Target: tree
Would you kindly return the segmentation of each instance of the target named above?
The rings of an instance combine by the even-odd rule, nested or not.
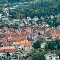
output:
[[[1,60],[2,60],[1,56],[0,59]]]
[[[60,49],[60,40],[58,39],[55,40],[55,44],[57,47],[57,49]]]
[[[60,44],[58,44],[57,47],[57,49],[60,49]]]
[[[46,44],[45,47],[46,50],[48,50],[48,44]]]
[[[45,60],[44,54],[41,52],[37,51],[35,52],[34,52],[32,56],[32,60]]]
[[[18,29],[18,24],[14,24],[13,27],[14,29]]]
[[[59,57],[60,60],[60,51],[57,51],[57,54]]]
[[[36,49],[40,48],[41,43],[40,42],[38,39],[37,41],[33,43],[33,48]]]
[[[48,44],[48,48],[52,50],[54,50],[54,46],[53,42],[49,42]]]
[[[10,56],[9,52],[8,51],[6,56],[8,56],[6,57]]]
[[[60,40],[59,39],[55,39],[55,43],[56,45],[59,44]]]
[[[36,21],[37,24],[41,24],[42,20],[41,19],[39,20]]]
[[[54,50],[55,48],[55,42],[54,41],[50,41],[46,43],[45,48],[45,49],[49,50],[47,49]]]
[[[48,49],[52,50],[56,49],[60,49],[60,40],[58,39],[54,40],[56,41],[50,41],[46,43],[45,48],[46,50],[50,50]]]
[[[37,34],[40,35],[40,32]]]
[[[18,59],[18,55],[15,55],[15,59]]]

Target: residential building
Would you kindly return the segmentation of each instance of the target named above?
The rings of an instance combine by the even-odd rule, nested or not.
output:
[[[59,60],[59,56],[58,56],[54,53],[49,53],[51,52],[48,53],[44,55],[46,59],[47,60]]]

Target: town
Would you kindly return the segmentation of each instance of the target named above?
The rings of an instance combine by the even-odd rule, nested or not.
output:
[[[30,15],[26,16],[28,13],[25,15],[24,12],[25,14],[24,10],[29,8],[30,3],[31,5],[33,4],[37,4],[37,3],[39,0],[35,1],[26,2],[22,3],[22,2],[15,3],[17,5],[14,5],[14,3],[12,5],[7,2],[7,4],[3,4],[5,5],[0,9],[0,60],[60,60],[60,13],[53,15],[54,14],[43,16],[42,15],[39,19],[39,16],[35,15],[34,17],[32,14],[32,18]],[[17,10],[20,9],[21,9],[21,11]],[[38,12],[37,9],[36,12]],[[41,4],[41,1],[40,2]],[[31,9],[32,11],[32,8]],[[18,11],[20,12],[17,12]]]

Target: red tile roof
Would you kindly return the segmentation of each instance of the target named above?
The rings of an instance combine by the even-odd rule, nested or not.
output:
[[[26,38],[26,36],[21,34],[13,33],[11,32],[4,35],[8,38],[9,37],[11,38],[7,40],[9,41],[16,41],[25,40]]]
[[[1,43],[5,46],[9,46],[11,44],[5,40],[0,40],[0,44]]]
[[[13,45],[19,45],[19,46],[23,45],[27,47],[30,46],[32,46],[32,43],[27,40],[23,40],[19,42],[13,42]]]
[[[8,53],[18,52],[18,49],[16,48],[12,49],[4,49],[0,50],[0,53],[5,53],[10,52]]]

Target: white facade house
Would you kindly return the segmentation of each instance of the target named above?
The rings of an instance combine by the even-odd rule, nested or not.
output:
[[[28,18],[26,19],[30,21],[32,19],[30,17],[26,17]]]
[[[46,59],[47,60],[59,60],[59,56],[57,56],[54,52],[53,54],[49,52],[50,53],[48,53],[44,55]]]
[[[41,49],[44,49],[45,48],[45,44],[47,43],[41,43]]]
[[[36,15],[33,19],[33,21],[35,21],[39,20],[39,19]]]
[[[53,15],[50,16],[52,20],[54,17]]]

